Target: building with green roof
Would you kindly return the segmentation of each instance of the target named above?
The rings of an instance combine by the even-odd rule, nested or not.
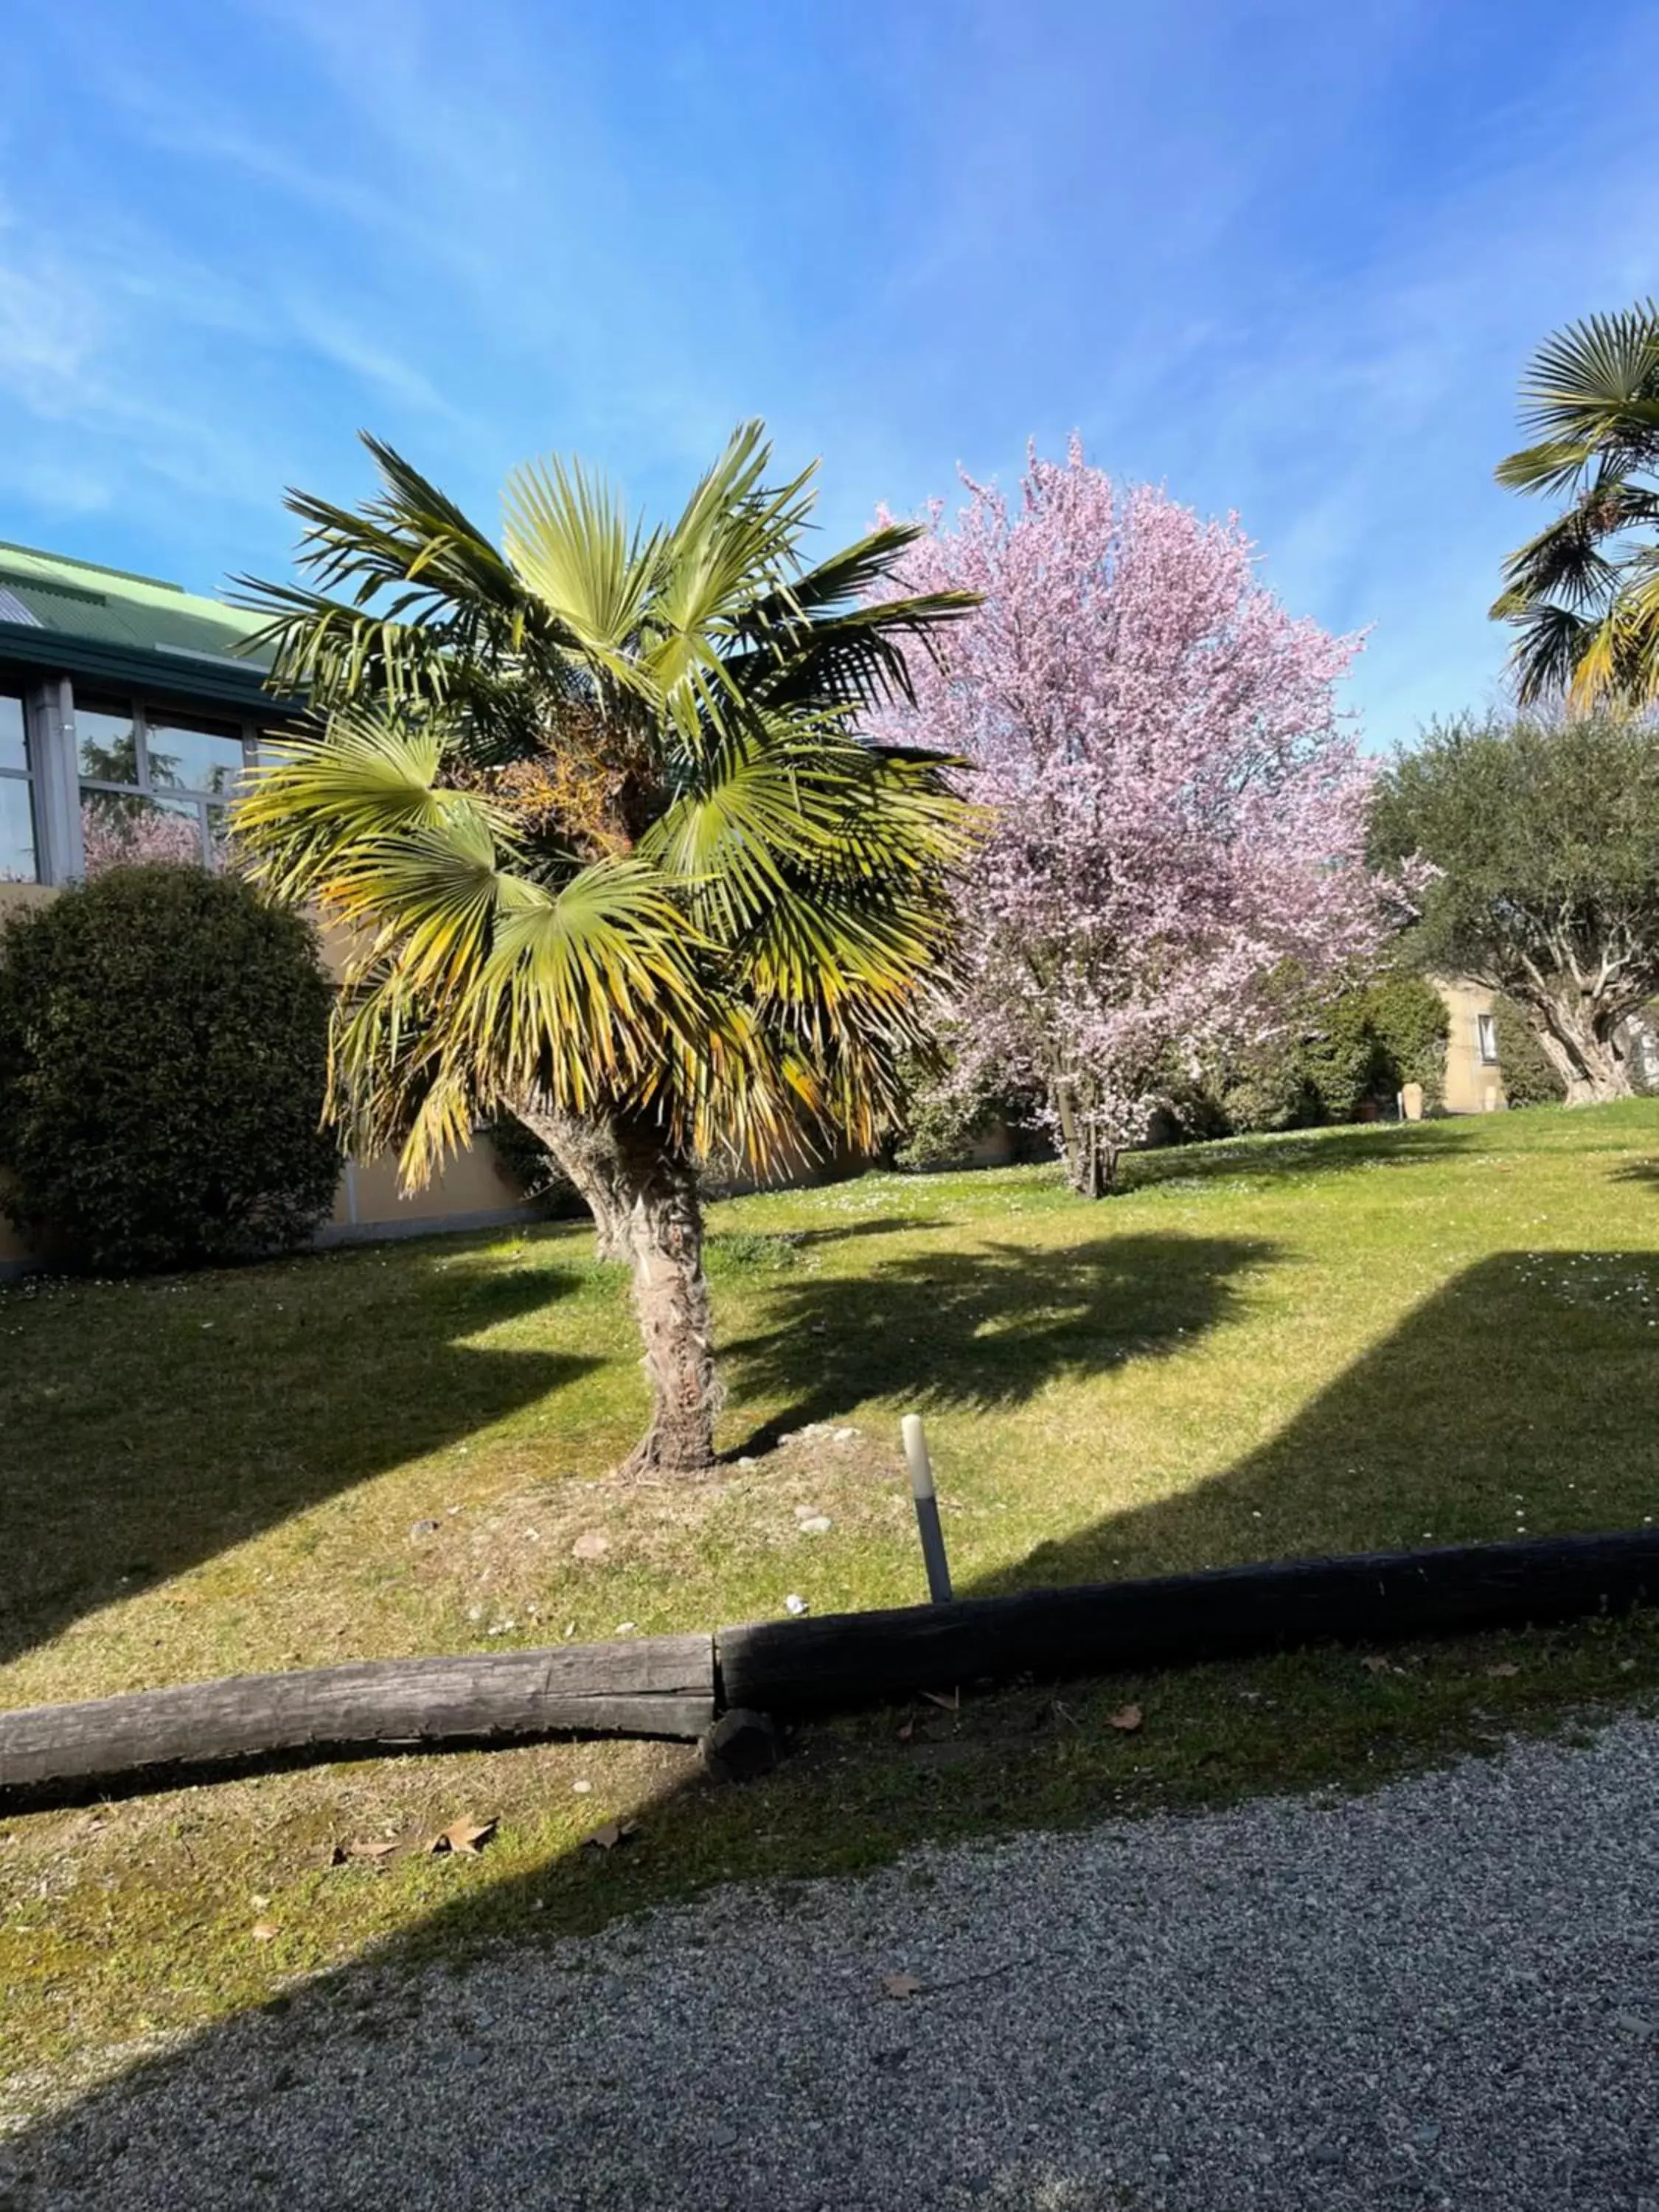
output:
[[[213,861],[235,783],[256,752],[261,732],[295,711],[264,692],[265,659],[252,648],[258,617],[161,580],[0,541],[0,881],[52,884],[74,880],[120,860],[167,857]]]

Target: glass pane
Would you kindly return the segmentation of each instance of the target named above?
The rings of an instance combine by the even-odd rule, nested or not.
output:
[[[18,778],[0,775],[0,882],[35,882],[37,876],[29,784]]]
[[[233,792],[245,764],[240,733],[234,726],[152,715],[147,722],[147,745],[150,785],[152,788],[176,787],[228,795]]]
[[[81,775],[89,779],[136,786],[138,781],[137,738],[130,707],[120,702],[77,696],[75,702],[75,720]]]
[[[0,692],[0,769],[22,769],[27,766],[25,748],[25,728],[21,698],[16,696]]]
[[[200,811],[196,802],[152,799],[147,796],[82,790],[82,824],[86,872],[89,879],[114,866],[163,860],[203,866],[205,856]]]

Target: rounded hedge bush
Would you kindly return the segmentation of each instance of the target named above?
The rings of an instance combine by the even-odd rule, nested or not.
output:
[[[337,1140],[321,1124],[332,993],[307,922],[270,904],[238,877],[167,863],[117,868],[10,921],[0,939],[0,1158],[6,1212],[46,1256],[107,1273],[241,1260],[299,1243],[329,1209],[340,1170]]]

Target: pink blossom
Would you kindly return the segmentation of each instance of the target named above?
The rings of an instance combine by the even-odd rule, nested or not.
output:
[[[198,822],[192,816],[155,808],[138,797],[129,799],[117,794],[95,793],[82,797],[82,827],[85,874],[90,879],[115,866],[162,861],[200,866],[203,843]]]
[[[1148,486],[1117,489],[1073,442],[1063,465],[1030,456],[1018,503],[964,477],[969,501],[951,524],[937,507],[896,581],[907,592],[966,586],[983,595],[981,611],[945,634],[937,661],[915,659],[915,707],[885,712],[872,734],[961,754],[975,795],[995,809],[994,827],[963,888],[968,970],[954,1018],[964,1082],[994,1069],[1008,1082],[1039,1091],[1079,1188],[1108,1188],[1119,1147],[1139,1140],[1173,1079],[1228,1042],[1265,1032],[1267,975],[1294,962],[1312,981],[1335,975],[1373,949],[1384,926],[1382,893],[1360,859],[1370,769],[1335,704],[1335,688],[1360,645],[1290,616],[1254,574],[1251,547],[1235,520],[1207,522]]]

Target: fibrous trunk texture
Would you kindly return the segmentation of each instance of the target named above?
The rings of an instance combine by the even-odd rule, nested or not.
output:
[[[527,1126],[545,1143],[593,1212],[599,1255],[628,1261],[653,1401],[651,1425],[621,1469],[625,1474],[703,1473],[714,1463],[714,1425],[720,1399],[713,1353],[712,1317],[702,1262],[703,1231],[696,1167],[657,1124],[644,1117],[585,1118],[519,1109]]]

